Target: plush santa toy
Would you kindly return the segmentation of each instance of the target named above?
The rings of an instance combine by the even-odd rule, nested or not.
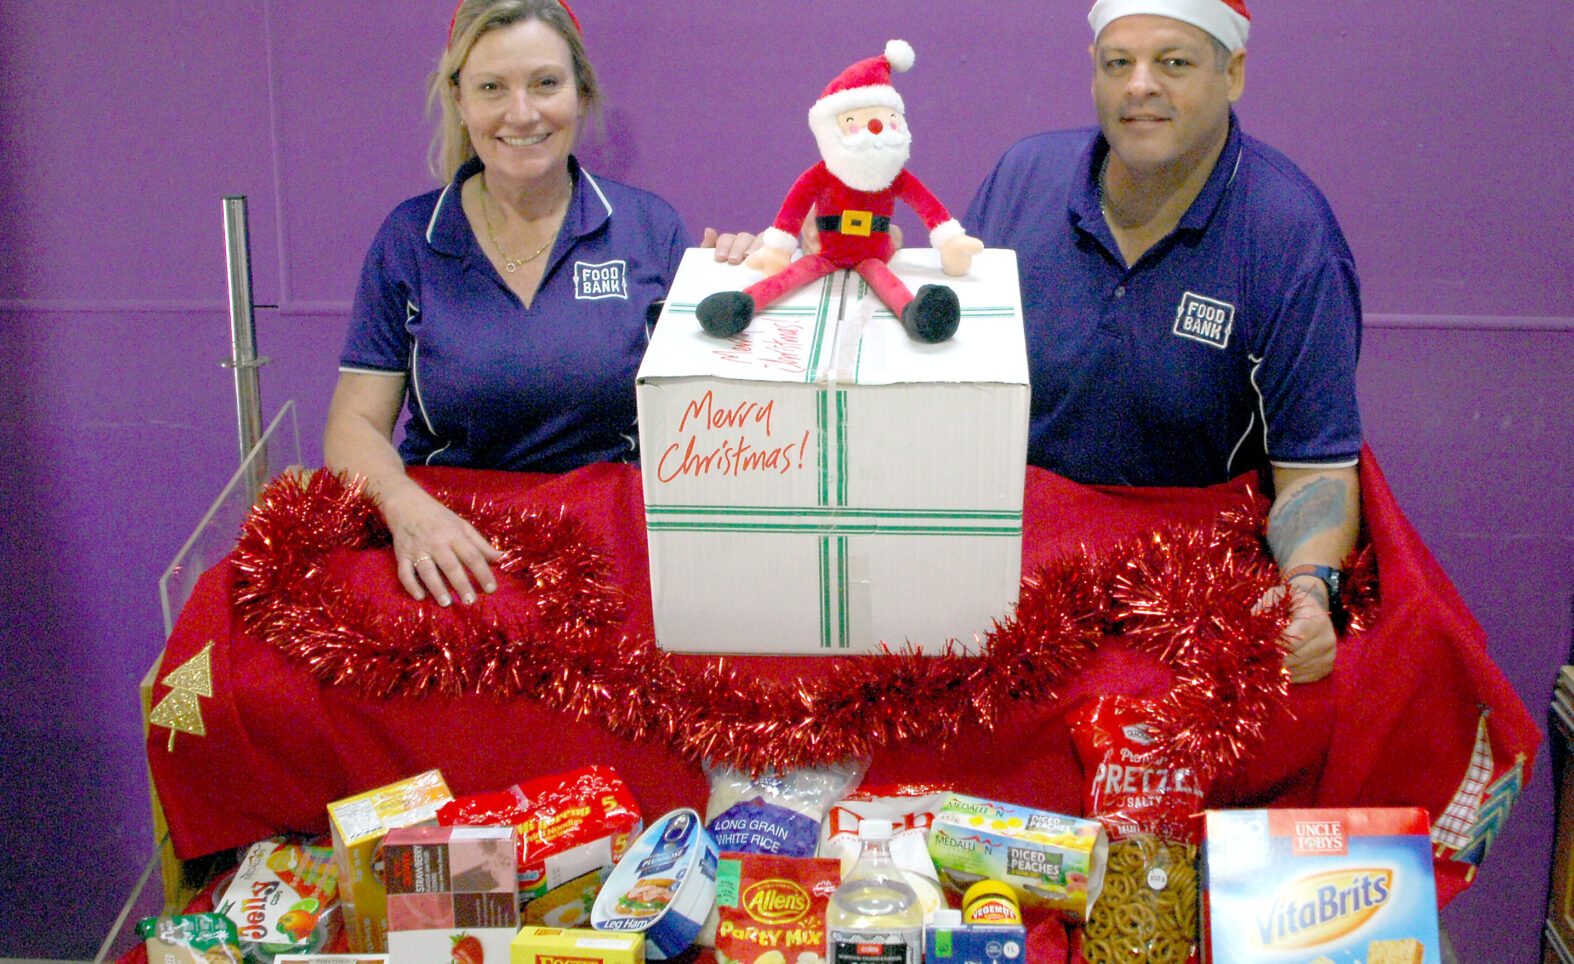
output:
[[[790,191],[772,227],[762,234],[763,247],[744,262],[767,277],[741,291],[719,292],[706,297],[698,307],[698,318],[706,333],[723,338],[744,330],[757,312],[804,285],[843,267],[857,271],[913,338],[927,343],[948,340],[958,328],[961,313],[955,292],[945,285],[922,285],[915,296],[886,264],[896,251],[889,232],[896,198],[912,206],[930,232],[930,243],[941,252],[942,268],[951,276],[964,275],[983,243],[968,236],[937,198],[906,168],[911,142],[902,99],[890,82],[891,73],[909,70],[915,57],[908,43],[892,39],[882,55],[855,63],[829,84],[808,114],[823,160],[801,175]],[[811,207],[815,210],[821,251],[792,260],[799,232]]]

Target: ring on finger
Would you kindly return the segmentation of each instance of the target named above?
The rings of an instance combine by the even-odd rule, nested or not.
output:
[[[423,562],[432,562],[432,557],[428,554],[423,554],[412,560],[412,566],[418,566]]]

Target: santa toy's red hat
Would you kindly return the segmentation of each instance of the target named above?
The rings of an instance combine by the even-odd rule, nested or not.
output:
[[[1121,17],[1138,14],[1151,14],[1168,17],[1196,26],[1220,41],[1231,53],[1245,46],[1251,20],[1244,0],[1096,0],[1088,17],[1096,39],[1109,23]]]
[[[883,54],[854,63],[829,84],[809,112],[810,128],[817,130],[828,121],[834,125],[834,118],[844,112],[866,107],[885,106],[905,114],[903,100],[891,84],[891,75],[911,69],[915,58],[913,48],[905,41],[894,39],[887,42]]]

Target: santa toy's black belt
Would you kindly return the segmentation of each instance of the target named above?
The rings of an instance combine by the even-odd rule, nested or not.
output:
[[[873,233],[889,233],[890,225],[890,218],[885,216],[875,216],[866,211],[845,211],[840,215],[816,217],[817,228],[821,231],[837,231],[844,234],[860,236],[867,236]]]

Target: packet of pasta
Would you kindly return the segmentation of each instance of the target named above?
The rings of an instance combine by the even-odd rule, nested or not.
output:
[[[1198,960],[1198,895],[1197,858],[1202,826],[1199,817],[1205,792],[1192,769],[1171,762],[1148,729],[1148,702],[1128,697],[1103,696],[1079,708],[1068,719],[1085,775],[1085,814],[1104,823],[1110,844],[1102,893],[1081,929],[1077,960],[1089,964],[1187,964]]]
[[[527,923],[564,927],[588,926],[589,909],[601,884],[643,829],[643,818],[628,786],[612,767],[593,765],[526,781],[503,790],[460,797],[436,810],[439,825],[514,826],[517,833],[518,896],[523,917]]]

